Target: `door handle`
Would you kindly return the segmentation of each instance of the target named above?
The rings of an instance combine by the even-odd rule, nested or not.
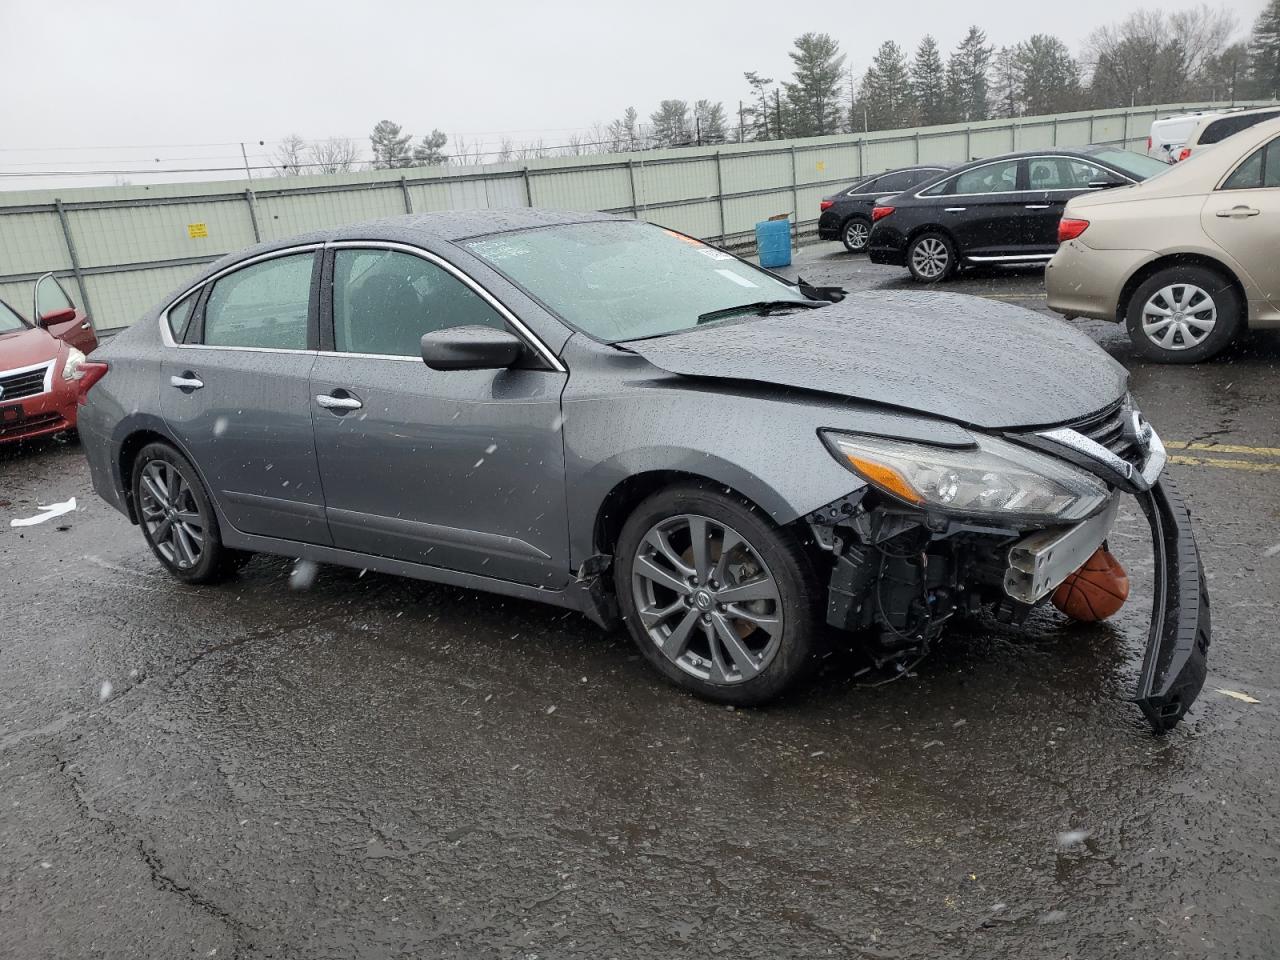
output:
[[[91,328],[91,322],[85,321],[80,325],[80,329],[87,330]]]
[[[944,212],[963,212],[968,208],[964,207],[948,207],[944,208]]]
[[[1257,209],[1242,205],[1237,205],[1228,210],[1220,210],[1216,212],[1216,216],[1220,218],[1242,218],[1255,216],[1259,215],[1261,211]]]
[[[188,371],[181,376],[170,376],[170,386],[178,389],[192,391],[200,389],[204,386],[203,380],[198,379],[192,372]]]
[[[1051,206],[1048,204],[1029,204],[1025,205],[1025,209],[1034,210],[1038,210],[1047,209]]]
[[[355,410],[362,408],[362,402],[354,397],[340,397],[320,394],[315,397],[316,403],[323,408],[334,410]]]

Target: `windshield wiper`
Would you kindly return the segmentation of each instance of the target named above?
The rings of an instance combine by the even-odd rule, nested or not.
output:
[[[787,309],[812,309],[826,304],[807,301],[785,300],[766,300],[729,307],[711,311],[701,314],[697,318],[697,323],[701,324],[738,314],[755,312],[759,316],[764,316],[776,311]]]

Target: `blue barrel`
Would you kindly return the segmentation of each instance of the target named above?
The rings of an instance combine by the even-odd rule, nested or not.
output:
[[[791,224],[789,219],[761,221],[755,227],[759,266],[766,268],[772,268],[788,266],[792,263],[791,250]]]

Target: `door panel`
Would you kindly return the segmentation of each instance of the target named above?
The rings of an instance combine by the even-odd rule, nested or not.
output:
[[[1270,311],[1280,310],[1280,201],[1280,139],[1275,139],[1247,157],[1225,181],[1223,187],[1210,195],[1202,209],[1203,231],[1245,270],[1257,292],[1249,295],[1267,302]]]
[[[961,256],[998,256],[1017,252],[1022,243],[1021,222],[1027,201],[1025,193],[1019,188],[1020,174],[1018,160],[1009,160],[988,164],[965,171],[957,176],[952,194],[941,198],[944,217],[949,217]]]
[[[68,309],[75,310],[75,316],[70,320],[45,326],[50,334],[87,354],[97,347],[97,338],[90,318],[74,302],[51,272],[38,279],[33,294],[33,321],[39,323],[42,316],[53,311]]]
[[[317,544],[332,543],[325,518],[315,449],[309,379],[317,353],[307,345],[314,340],[319,274],[315,252],[289,252],[245,266],[214,281],[192,318],[191,345],[166,347],[161,372],[161,411],[168,425],[192,457],[229,522],[241,532]]]
[[[360,402],[359,409],[314,407],[316,446],[334,546],[503,579],[559,589],[567,581],[569,569],[560,401],[566,375],[544,370],[432,371],[421,362],[324,354],[319,357],[312,375],[312,397],[335,396]]]

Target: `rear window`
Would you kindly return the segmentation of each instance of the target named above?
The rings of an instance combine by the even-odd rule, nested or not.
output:
[[[1172,169],[1164,161],[1130,151],[1111,148],[1091,151],[1092,156],[1140,180],[1145,180]]]
[[[1198,141],[1199,145],[1206,145],[1218,143],[1232,135],[1259,123],[1280,116],[1280,110],[1251,114],[1235,115],[1222,118],[1209,124]]]

